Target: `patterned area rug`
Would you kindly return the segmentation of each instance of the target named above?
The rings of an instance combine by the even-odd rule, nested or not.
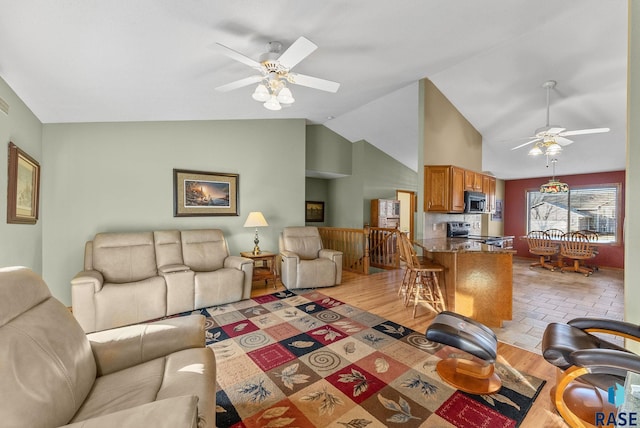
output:
[[[304,290],[297,293],[286,291],[199,311],[207,317],[207,343],[215,352],[217,364],[217,427],[377,427],[390,426],[413,427],[515,427],[520,424],[544,384],[543,380],[516,371],[508,366],[497,364],[496,368],[504,385],[497,394],[480,396],[460,392],[441,381],[435,370],[436,362],[460,351],[427,341],[423,332],[415,331],[326,296],[315,290]]]

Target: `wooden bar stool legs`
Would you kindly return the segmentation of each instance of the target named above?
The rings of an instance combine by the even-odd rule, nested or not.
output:
[[[400,240],[399,244],[402,258],[406,265],[406,269],[404,274],[402,283],[397,294],[403,296],[405,307],[412,301],[414,306],[413,311],[413,317],[415,318],[418,305],[420,302],[424,302],[428,308],[437,313],[439,313],[446,309],[445,299],[439,284],[438,273],[443,272],[444,268],[440,265],[428,260],[420,260],[410,240],[405,234],[401,234]]]
[[[405,306],[408,306],[409,302],[413,299],[413,318],[415,318],[417,309],[420,302],[424,303],[431,310],[437,314],[447,309],[446,308],[445,299],[439,284],[438,273],[443,271],[443,267],[433,266],[419,269],[415,274],[414,281],[411,282],[411,289],[407,294],[405,301]]]

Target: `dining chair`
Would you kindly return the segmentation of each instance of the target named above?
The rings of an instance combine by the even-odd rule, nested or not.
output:
[[[445,298],[440,285],[438,274],[444,272],[443,266],[428,259],[420,258],[416,252],[412,242],[406,234],[401,234],[400,239],[406,259],[407,268],[409,273],[405,292],[404,301],[406,307],[413,299],[413,317],[415,318],[418,305],[421,302],[425,303],[429,309],[436,313],[446,310]]]
[[[539,266],[554,271],[556,266],[551,259],[558,254],[559,250],[558,245],[554,243],[545,231],[530,231],[527,236],[527,241],[529,248],[529,252],[539,257],[539,261],[531,264],[530,268]]]
[[[594,257],[598,255],[598,250],[596,245],[599,239],[599,235],[598,232],[591,230],[580,230],[579,233],[581,233],[586,236],[588,240],[592,243],[593,249]],[[589,267],[596,271],[599,270],[598,266],[596,265],[590,264]]]
[[[560,240],[564,234],[565,233],[564,231],[559,229],[552,228],[550,229],[546,229],[545,231],[549,237],[553,240]]]
[[[561,269],[563,266],[563,259],[560,253],[560,242],[565,232],[563,230],[555,228],[551,228],[544,231],[549,235],[549,237],[553,242],[557,249],[553,263],[557,267],[555,268]]]
[[[572,259],[572,264],[562,267],[562,271],[572,271],[582,273],[586,276],[590,276],[593,272],[592,268],[585,265],[585,261],[595,258],[594,247],[587,237],[587,236],[579,232],[568,232],[563,237],[560,247],[560,254],[565,258]]]

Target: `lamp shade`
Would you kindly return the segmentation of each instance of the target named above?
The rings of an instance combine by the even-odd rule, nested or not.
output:
[[[281,109],[282,108],[280,104],[275,95],[271,95],[271,97],[263,104],[265,108],[266,108],[273,111],[277,111]]]
[[[261,212],[250,212],[244,224],[244,227],[263,227],[268,226],[268,224],[265,218]]]
[[[271,96],[269,92],[264,84],[259,84],[256,88],[252,96],[254,100],[261,102],[264,102],[270,99]]]
[[[569,193],[569,187],[567,183],[564,183],[554,179],[552,179],[547,183],[541,185],[540,189],[540,193],[550,194],[565,193]]]
[[[546,150],[546,154],[549,155],[554,155],[559,153],[562,151],[562,147],[558,144],[554,142],[550,143],[552,144],[549,144]]]
[[[295,100],[289,88],[285,87],[280,90],[280,91],[277,96],[277,100],[282,104],[291,104],[296,101]]]
[[[529,152],[528,154],[532,156],[537,156],[543,154],[543,153],[539,146],[537,145],[535,145]]]

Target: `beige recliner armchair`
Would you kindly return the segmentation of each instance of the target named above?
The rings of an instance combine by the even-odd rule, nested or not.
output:
[[[324,248],[317,227],[286,227],[281,234],[279,243],[281,260],[281,282],[289,289],[325,287],[340,284],[342,273],[342,252]]]
[[[26,267],[0,268],[0,426],[5,427],[28,427],[32,428],[65,426],[76,427],[215,427],[215,360],[212,349],[205,347],[204,316],[195,315],[147,324],[135,325],[86,335],[68,309],[52,296],[42,278]]]

